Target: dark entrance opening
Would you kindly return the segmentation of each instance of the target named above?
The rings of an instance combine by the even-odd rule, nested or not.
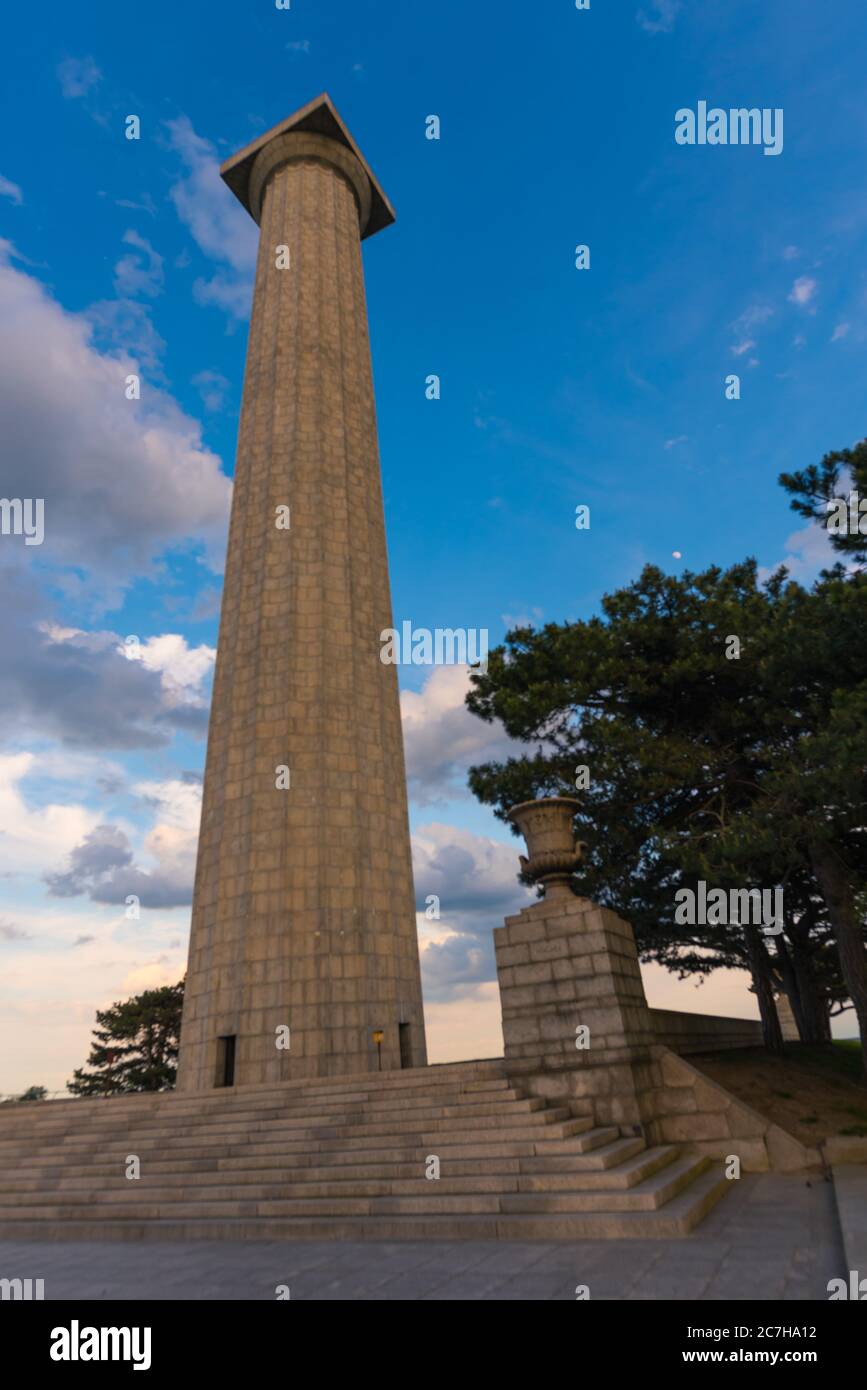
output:
[[[411,1037],[410,1033],[411,1025],[407,1023],[399,1023],[399,1038],[400,1064],[402,1069],[407,1069],[413,1067]]]
[[[235,1034],[218,1038],[216,1078],[215,1084],[219,1087],[230,1087],[234,1085],[236,1038]]]

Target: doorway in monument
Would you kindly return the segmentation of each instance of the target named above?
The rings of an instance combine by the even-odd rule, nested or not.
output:
[[[227,1035],[217,1039],[217,1062],[215,1083],[216,1087],[230,1087],[234,1085],[236,1042],[236,1035]]]
[[[399,1040],[400,1064],[402,1069],[406,1069],[411,1068],[413,1064],[412,1057],[412,1047],[410,1031],[411,1027],[410,1023],[399,1023]]]

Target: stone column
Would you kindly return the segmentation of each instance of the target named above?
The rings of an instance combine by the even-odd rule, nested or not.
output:
[[[571,885],[583,846],[575,843],[571,823],[578,803],[569,798],[549,798],[516,806],[510,815],[527,839],[529,858],[520,858],[523,871],[545,888],[545,896],[494,931],[497,970],[500,990],[507,1074],[534,1095],[575,1103],[576,1110],[593,1114],[597,1123],[632,1129],[650,1123],[654,1114],[653,1036],[632,927],[612,912],[576,896]]]
[[[226,1038],[235,1038],[235,1085],[376,1069],[379,1061],[372,1033],[381,1029],[383,1069],[426,1062],[397,671],[380,660],[380,633],[392,623],[376,423],[360,240],[393,221],[392,209],[326,96],[307,106],[228,161],[220,173],[261,227],[239,431],[235,484],[207,756],[178,1085],[187,1090],[217,1085]],[[289,1050],[275,1046],[279,1028],[289,1028]]]

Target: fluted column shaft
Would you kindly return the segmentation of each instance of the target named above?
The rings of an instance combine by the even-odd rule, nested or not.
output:
[[[218,1036],[237,1036],[236,1084],[373,1069],[379,1063],[371,1032],[383,1030],[382,1067],[400,1066],[399,1024],[416,1066],[426,1061],[396,669],[380,661],[380,634],[392,621],[359,226],[359,196],[340,149],[340,167],[320,155],[298,155],[269,173],[262,194],[260,236],[206,768],[179,1082],[187,1090],[213,1086]],[[274,1045],[281,1024],[290,1027],[289,1050]],[[289,768],[289,789],[275,786],[280,766]],[[290,508],[289,530],[277,525],[280,508]]]

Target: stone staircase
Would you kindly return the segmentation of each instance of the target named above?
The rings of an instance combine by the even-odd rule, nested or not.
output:
[[[645,1141],[516,1093],[499,1060],[215,1091],[19,1104],[0,1107],[0,1238],[107,1239],[554,1239],[681,1236],[688,1233],[722,1195],[727,1185],[721,1167],[668,1146],[647,1149]],[[141,1178],[126,1178],[128,1155],[141,1159]],[[439,1180],[424,1176],[433,1155],[441,1161]]]

